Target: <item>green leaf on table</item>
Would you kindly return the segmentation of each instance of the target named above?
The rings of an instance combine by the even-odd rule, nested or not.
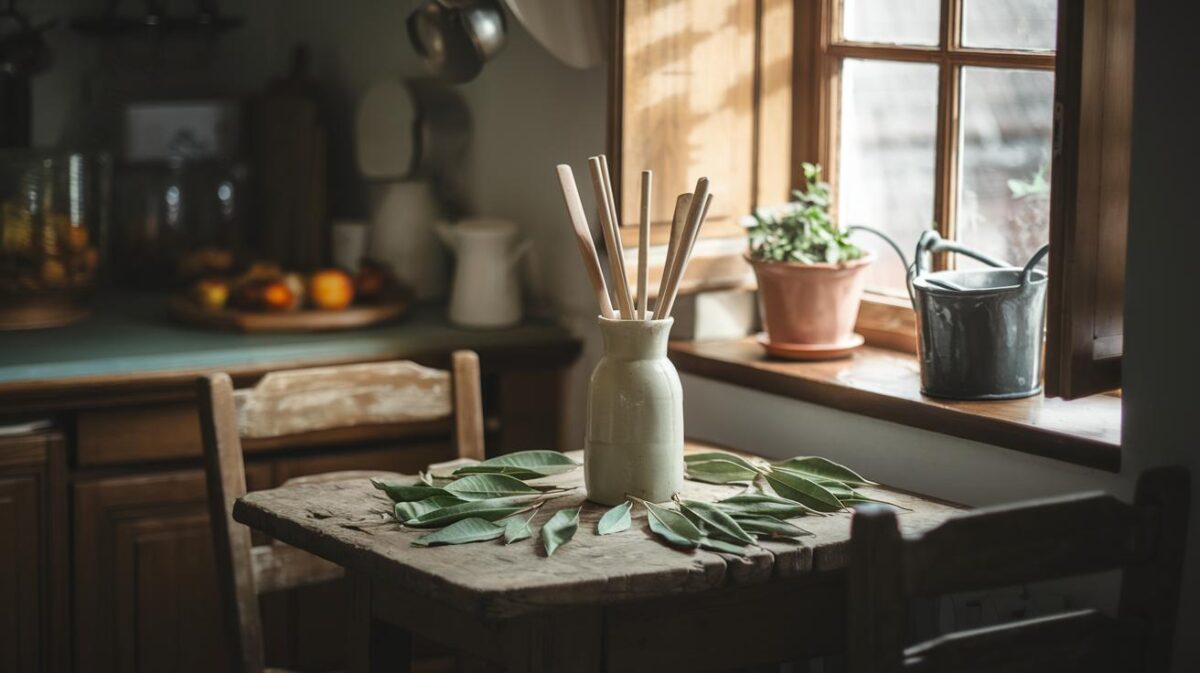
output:
[[[418,477],[419,481],[423,484],[431,487],[435,486],[431,473],[426,471],[418,471]]]
[[[844,508],[841,502],[823,486],[803,474],[794,472],[778,467],[773,467],[766,477],[769,484],[779,496],[798,502],[818,511],[825,512],[836,512]]]
[[[533,533],[531,523],[537,511],[530,511],[527,515],[514,515],[504,520],[504,537],[506,545],[532,537]]]
[[[741,515],[757,515],[783,519],[796,517],[811,513],[820,513],[815,510],[801,503],[775,495],[762,493],[746,492],[725,499],[716,503],[719,508],[734,516]]]
[[[390,481],[372,479],[371,483],[378,489],[384,491],[393,502],[407,502],[423,500],[431,497],[448,495],[444,489],[427,485],[422,483],[406,484]]]
[[[646,501],[642,501],[648,512],[648,520],[651,531],[662,537],[665,541],[674,546],[690,549],[696,549],[704,537],[702,531],[698,528],[681,513]]]
[[[459,544],[491,540],[498,538],[505,533],[505,528],[480,518],[466,518],[442,529],[422,536],[413,541],[411,545],[424,547]]]
[[[512,497],[477,501],[471,501],[434,510],[405,522],[406,526],[417,528],[436,528],[449,525],[465,518],[479,518],[489,521],[495,521],[527,510],[538,505],[528,498],[518,497]]]
[[[400,502],[394,503],[393,510],[394,516],[399,522],[403,523],[434,511],[467,502],[456,497],[448,495],[438,495],[418,501]]]
[[[602,516],[597,525],[597,535],[606,535],[621,532],[631,527],[631,517],[632,501],[627,501],[614,507],[608,511]]]
[[[496,474],[477,474],[465,476],[444,486],[443,490],[452,495],[467,501],[482,500],[494,498],[536,494],[540,491],[511,476]]]
[[[813,535],[812,533],[787,522],[769,516],[755,515],[740,515],[736,514],[732,516],[745,531],[770,538],[794,538]]]
[[[581,465],[561,452],[546,450],[535,450],[518,452],[495,457],[478,463],[461,467],[454,471],[455,476],[475,474],[501,474],[520,479],[529,479],[557,475],[577,468]]]
[[[775,463],[771,466],[801,474],[814,481],[835,481],[850,485],[877,485],[852,470],[842,465],[822,457],[810,456],[806,457],[797,457]]]
[[[745,556],[748,552],[748,548],[743,545],[734,543],[719,539],[708,537],[702,537],[699,542],[700,547],[708,550]]]
[[[547,556],[552,556],[555,550],[572,539],[578,527],[580,508],[578,506],[557,511],[543,526],[541,530],[541,537]]]
[[[866,503],[881,504],[907,511],[906,508],[894,503],[884,500],[873,498],[840,482],[819,482],[826,488],[837,497],[845,505],[862,504]]]
[[[747,459],[732,453],[720,451],[711,451],[707,452],[691,453],[684,456],[685,464],[690,465],[694,463],[701,463],[716,460],[720,460],[732,462],[747,470],[758,472],[760,469]]]
[[[685,468],[686,477],[692,480],[716,484],[726,484],[740,482],[751,482],[760,474],[755,470],[732,461],[721,459],[713,459],[705,461],[686,463]]]
[[[755,543],[755,538],[740,526],[734,518],[711,503],[691,500],[679,500],[682,513],[690,520],[699,527],[710,537],[742,545]]]

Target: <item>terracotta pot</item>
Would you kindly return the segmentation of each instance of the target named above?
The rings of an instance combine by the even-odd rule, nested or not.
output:
[[[765,330],[770,343],[783,345],[830,346],[847,343],[854,338],[854,329],[864,285],[863,271],[875,258],[874,253],[866,252],[863,258],[838,264],[808,264],[749,260],[757,276],[759,305]]]

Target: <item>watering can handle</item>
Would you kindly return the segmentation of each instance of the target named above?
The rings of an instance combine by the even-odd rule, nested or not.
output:
[[[861,230],[872,234],[880,238],[888,244],[897,254],[906,272],[906,288],[911,301],[915,307],[914,293],[911,285],[912,275],[909,264],[903,252],[896,242],[889,236],[881,231],[874,228],[863,225],[851,225],[846,230],[851,232]]]
[[[913,267],[913,276],[918,277],[924,272],[924,253],[953,252],[966,255],[993,267],[1011,267],[1012,265],[1002,260],[997,259],[962,245],[956,242],[942,239],[938,231],[928,230],[921,235],[918,242]]]
[[[1021,284],[1024,285],[1028,283],[1037,264],[1046,256],[1049,251],[1050,246],[1047,244],[1041,247],[1033,256],[1025,266],[1022,272],[1021,279]]]

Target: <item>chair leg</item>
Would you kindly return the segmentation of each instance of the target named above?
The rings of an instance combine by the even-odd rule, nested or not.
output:
[[[353,590],[352,613],[349,637],[348,657],[348,673],[409,673],[412,669],[412,635],[405,630],[374,618],[372,606],[372,593],[370,579],[356,573],[352,575]]]

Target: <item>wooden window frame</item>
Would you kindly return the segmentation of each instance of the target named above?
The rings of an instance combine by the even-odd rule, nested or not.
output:
[[[855,42],[844,39],[842,32],[843,0],[796,0],[794,56],[792,182],[797,185],[803,183],[802,163],[809,162],[821,164],[836,195],[838,175],[837,154],[840,112],[841,62],[847,58],[938,64],[939,79],[933,219],[943,237],[955,237],[962,68],[971,66],[1029,70],[1055,70],[1056,53],[1052,51],[1028,51],[974,48],[962,46],[962,8],[967,0],[941,0],[938,46],[918,46]],[[910,352],[916,352],[915,317],[908,298],[869,290],[864,297],[856,329],[873,345]],[[953,259],[939,254],[933,263],[937,269],[953,268]]]

